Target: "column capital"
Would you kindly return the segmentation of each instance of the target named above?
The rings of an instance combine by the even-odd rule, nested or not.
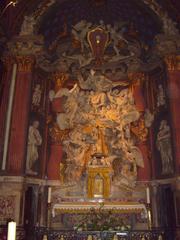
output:
[[[8,41],[8,48],[11,53],[16,56],[17,55],[35,55],[39,54],[43,52],[43,48],[44,42],[43,36],[39,35],[22,35],[14,37],[9,43]]]
[[[18,65],[18,71],[21,72],[31,72],[34,64],[35,62],[35,57],[33,56],[16,56],[16,61]]]
[[[180,55],[169,55],[164,58],[168,71],[179,71],[180,69]]]

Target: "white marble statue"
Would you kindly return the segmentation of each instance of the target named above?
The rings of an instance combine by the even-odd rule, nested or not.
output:
[[[42,143],[42,138],[38,129],[39,127],[39,121],[34,121],[30,127],[29,126],[28,139],[27,151],[26,166],[26,173],[31,174],[37,174],[37,172],[33,170],[34,165],[36,161],[37,161],[39,157],[38,148]]]
[[[157,102],[157,107],[164,106],[165,106],[166,102],[165,93],[162,85],[160,83],[158,86]]]
[[[147,109],[145,111],[144,117],[145,123],[145,127],[150,128],[154,120],[154,115],[149,111],[151,110]]]
[[[40,105],[42,92],[40,84],[36,84],[36,86],[35,86],[32,98],[32,105],[37,107],[38,106]]]
[[[162,120],[160,124],[159,130],[157,135],[156,144],[157,148],[159,151],[161,156],[162,170],[162,174],[172,174],[173,172],[173,161],[172,150],[171,139],[171,135],[170,128],[166,120]]]

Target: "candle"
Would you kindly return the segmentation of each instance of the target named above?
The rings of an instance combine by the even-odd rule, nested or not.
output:
[[[150,190],[148,186],[146,189],[146,190],[147,203],[149,204],[150,202]]]
[[[51,189],[52,191],[51,187],[48,187],[48,203],[51,203]]]
[[[16,238],[16,222],[12,222],[14,221],[8,223],[8,233],[7,240],[15,240]]]
[[[2,163],[2,170],[5,170],[6,168],[6,164],[8,152],[8,148],[10,132],[11,120],[12,111],[13,107],[13,103],[15,88],[16,80],[17,68],[17,64],[14,64],[13,67],[11,79],[11,82],[9,96],[7,112],[6,123],[5,131],[4,144],[3,158]]]

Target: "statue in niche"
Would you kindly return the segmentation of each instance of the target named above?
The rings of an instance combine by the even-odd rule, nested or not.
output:
[[[42,92],[40,84],[36,84],[36,86],[35,86],[32,98],[32,105],[36,107],[40,106],[41,98],[41,96]]]
[[[103,178],[99,175],[98,174],[95,178],[94,187],[94,197],[103,197],[104,189],[104,182]]]
[[[37,172],[33,170],[33,168],[37,161],[39,157],[38,148],[42,143],[42,138],[38,129],[39,127],[39,121],[33,121],[32,125],[29,127],[28,138],[27,152],[26,165],[26,173],[31,174],[37,174]]]
[[[156,144],[157,148],[159,151],[161,156],[162,168],[162,174],[172,174],[173,172],[173,160],[172,151],[171,138],[171,134],[169,125],[168,125],[166,120],[162,120],[160,124],[159,130],[157,135]]]
[[[157,104],[157,107],[165,106],[166,105],[166,101],[165,94],[163,87],[160,83],[158,86]]]
[[[33,16],[25,16],[24,19],[23,23],[21,27],[20,36],[27,35],[33,35],[34,33],[34,27],[36,23],[36,22]]]

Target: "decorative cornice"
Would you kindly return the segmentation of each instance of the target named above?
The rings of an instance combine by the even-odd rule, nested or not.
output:
[[[41,179],[32,178],[28,177],[16,176],[0,176],[0,183],[7,183],[12,184],[10,183],[19,184],[32,184],[41,185],[45,186],[48,185],[47,180]]]
[[[37,55],[42,53],[43,52],[44,42],[43,36],[39,35],[33,35],[31,36],[25,35],[21,36],[18,36],[13,38],[8,44],[8,48],[10,52],[14,55]]]

